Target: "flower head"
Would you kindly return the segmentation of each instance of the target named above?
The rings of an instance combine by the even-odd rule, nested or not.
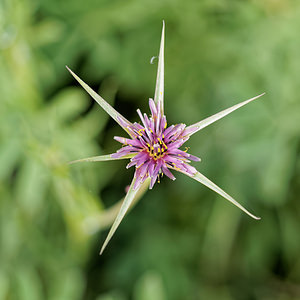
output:
[[[154,184],[161,174],[164,174],[171,179],[175,180],[174,176],[169,169],[174,169],[179,171],[186,172],[191,176],[196,174],[197,170],[188,164],[191,160],[200,162],[200,158],[187,153],[187,151],[179,149],[189,138],[185,131],[186,125],[182,124],[172,125],[167,128],[167,123],[166,116],[162,114],[159,105],[156,105],[153,99],[149,99],[149,104],[151,112],[150,119],[146,114],[142,115],[141,110],[137,110],[143,125],[136,123],[127,126],[127,128],[133,138],[115,137],[115,140],[123,144],[123,147],[115,153],[111,155],[114,158],[121,158],[125,156],[133,155],[130,162],[127,166],[127,168],[134,166],[136,167],[135,176],[136,180],[133,189],[138,188],[147,178],[151,178],[150,188],[151,190]]]
[[[122,159],[131,159],[126,168],[135,166],[135,172],[134,177],[117,216],[101,249],[100,254],[102,253],[118,227],[137,194],[143,183],[147,180],[149,181],[149,188],[152,189],[156,181],[164,174],[171,179],[176,180],[170,169],[180,172],[203,184],[225,198],[255,219],[261,219],[252,214],[220,188],[189,164],[192,161],[200,161],[200,158],[187,153],[187,148],[183,150],[180,148],[193,134],[241,107],[265,94],[264,93],[235,105],[201,121],[189,126],[182,124],[167,126],[167,120],[164,114],[164,36],[165,26],[163,22],[162,34],[158,62],[158,67],[156,85],[154,99],[149,99],[149,104],[151,115],[144,114],[138,109],[137,111],[142,123],[132,123],[120,114],[67,67],[70,72],[74,77],[94,99],[125,131],[130,138],[120,137],[113,138],[124,145],[115,153],[107,155],[98,156],[77,160],[70,163],[89,161],[102,161]]]

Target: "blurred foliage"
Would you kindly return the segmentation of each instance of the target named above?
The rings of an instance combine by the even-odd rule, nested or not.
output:
[[[95,299],[99,300],[234,299],[292,300],[300,298],[300,207],[298,201],[300,190],[299,128],[300,116],[299,85],[300,55],[300,3],[295,0],[235,0],[147,1],[1,0],[0,7],[0,299]],[[106,234],[104,226],[94,228],[89,221],[94,218],[104,219],[109,207],[121,198],[133,170],[126,170],[124,162],[85,164],[68,166],[66,162],[78,158],[114,152],[119,146],[111,137],[122,132],[73,80],[64,67],[68,65],[84,80],[98,91],[130,120],[137,120],[136,107],[148,112],[147,99],[153,96],[156,68],[149,59],[158,52],[162,18],[166,21],[165,105],[169,123],[183,122],[190,124],[243,100],[265,91],[267,95],[199,133],[190,140],[191,152],[203,158],[197,168],[263,219],[257,223],[211,191],[181,175],[173,183],[165,179],[143,198],[122,224],[103,256],[98,258],[98,252]]]

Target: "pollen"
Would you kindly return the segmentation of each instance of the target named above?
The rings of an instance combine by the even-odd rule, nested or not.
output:
[[[160,137],[156,137],[158,138],[154,139],[153,144],[148,143],[146,144],[147,148],[145,149],[151,158],[155,161],[160,158],[161,158],[165,155],[167,151],[167,147],[164,141]]]

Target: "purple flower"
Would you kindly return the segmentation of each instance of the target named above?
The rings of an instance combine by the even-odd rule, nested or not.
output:
[[[102,161],[124,159],[131,159],[126,168],[135,166],[135,174],[131,184],[118,214],[102,247],[100,253],[101,254],[112,237],[134,199],[144,183],[149,183],[149,188],[152,189],[156,181],[164,174],[171,179],[175,180],[173,173],[169,170],[174,170],[180,172],[205,185],[231,202],[250,216],[255,219],[260,219],[249,212],[235,200],[188,163],[192,161],[200,161],[200,158],[187,153],[187,148],[184,150],[180,149],[183,145],[193,134],[227,115],[235,110],[264,95],[264,93],[235,105],[216,114],[192,125],[179,124],[167,126],[167,120],[164,114],[164,35],[165,27],[163,22],[162,34],[158,62],[158,68],[154,100],[149,98],[149,104],[151,115],[143,114],[138,108],[137,112],[141,120],[141,124],[130,122],[113,108],[67,67],[70,72],[74,77],[94,99],[125,131],[129,136],[129,138],[121,137],[114,137],[115,140],[123,144],[122,148],[112,154],[93,157],[77,160],[70,163],[89,161]]]
[[[198,172],[195,168],[189,165],[189,161],[200,161],[199,158],[179,149],[189,138],[188,132],[186,130],[186,125],[182,124],[172,125],[168,127],[166,117],[162,112],[160,106],[155,104],[154,100],[150,98],[149,103],[151,114],[149,119],[146,113],[143,116],[139,109],[137,111],[143,124],[135,123],[130,125],[124,124],[129,132],[131,137],[130,139],[122,137],[113,137],[119,142],[124,146],[110,157],[114,158],[118,158],[133,156],[127,168],[135,166],[135,182],[132,189],[137,189],[147,178],[151,178],[150,190],[161,175],[164,174],[174,181],[176,179],[169,169],[173,169],[187,173],[192,176]]]

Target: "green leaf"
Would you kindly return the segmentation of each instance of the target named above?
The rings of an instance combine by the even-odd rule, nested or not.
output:
[[[91,234],[99,230],[103,230],[110,227],[113,223],[124,201],[124,197],[116,203],[110,207],[103,210],[99,212],[99,211],[94,210],[93,213],[86,214],[86,218],[83,222],[83,228],[87,233]],[[138,192],[135,196],[128,210],[128,211],[132,209],[145,193],[148,189],[150,184],[151,179],[148,177],[140,187]]]
[[[18,299],[31,300],[38,300],[43,298],[43,293],[41,279],[38,274],[34,268],[34,266],[29,264],[28,265],[24,264],[19,266],[15,270],[14,277],[15,275],[14,282],[16,283],[15,288],[15,292],[17,296],[16,298]]]
[[[162,116],[164,112],[164,52],[165,32],[165,22],[163,21],[162,33],[161,38],[160,48],[158,60],[158,67],[157,74],[155,91],[154,100],[156,104],[159,104],[161,111]]]
[[[3,270],[0,270],[0,299],[6,299],[9,297],[5,296],[8,294],[9,286],[10,285],[9,282],[10,280],[4,271],[4,267]]]
[[[15,189],[17,199],[20,206],[24,212],[31,216],[38,216],[44,209],[44,204],[46,200],[45,193],[50,179],[51,181],[51,176],[48,171],[40,161],[28,157],[24,162],[18,173]]]
[[[159,300],[163,300],[167,299],[163,281],[160,274],[157,272],[153,271],[149,271],[142,275],[142,276],[138,281],[135,286],[134,291],[134,299],[137,300],[153,300],[151,299]]]
[[[56,277],[52,278],[51,287],[49,290],[49,295],[48,299],[66,299],[79,300],[84,298],[83,294],[85,287],[85,280],[83,276],[82,270],[75,266],[67,268],[63,268],[58,272]],[[43,298],[38,298],[41,299]]]
[[[69,87],[64,89],[55,95],[51,100],[50,105],[47,106],[45,112],[48,118],[50,114],[50,118],[54,124],[65,121],[68,121],[77,116],[84,110],[87,108],[88,103],[87,96],[83,90],[78,87]],[[46,116],[41,116],[44,118]]]
[[[1,141],[0,150],[0,177],[1,181],[3,179],[11,173],[14,168],[14,167],[17,162],[19,157],[22,150],[22,146],[23,146],[20,140],[19,140],[15,137],[8,137],[3,141]]]

